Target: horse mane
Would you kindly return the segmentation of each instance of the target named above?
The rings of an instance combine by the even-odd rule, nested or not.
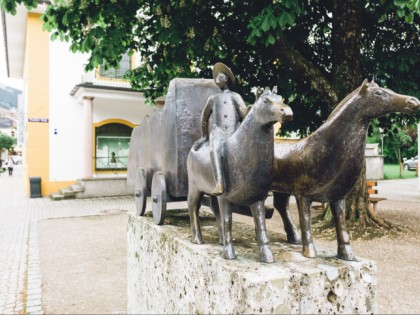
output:
[[[331,118],[336,112],[346,104],[347,104],[348,100],[352,98],[353,96],[359,92],[360,88],[361,87],[358,87],[344,98],[334,109],[330,114],[327,119]]]
[[[346,104],[354,95],[358,93],[363,86],[363,83],[362,86],[357,88],[345,97],[335,108],[328,117],[327,119],[331,118],[333,115],[334,114]],[[380,86],[373,81],[369,82],[371,83],[367,83],[367,86],[370,87],[378,87]]]

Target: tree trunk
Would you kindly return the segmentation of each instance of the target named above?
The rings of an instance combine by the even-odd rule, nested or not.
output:
[[[402,178],[403,165],[402,160],[401,151],[399,147],[396,151],[398,163],[399,163],[399,177]]]
[[[332,35],[331,39],[332,51],[332,65],[331,74],[328,79],[314,64],[307,60],[297,51],[288,47],[287,43],[283,43],[283,38],[279,38],[276,43],[276,56],[285,64],[292,68],[303,82],[309,82],[314,89],[318,91],[325,101],[331,113],[334,109],[343,98],[362,84],[361,67],[361,61],[360,44],[362,24],[362,2],[358,0],[347,0],[345,1],[333,0]],[[370,209],[367,191],[366,170],[364,165],[362,173],[354,188],[347,197],[346,206],[347,204],[347,220],[364,225],[381,225],[383,221],[378,218]],[[323,215],[326,222],[331,216],[330,207],[326,207]]]
[[[360,50],[361,24],[361,14],[362,10],[360,0],[353,0],[341,1],[335,0],[333,7],[332,38],[332,82],[340,101],[342,99],[360,85],[362,81],[361,75],[360,64],[361,57]],[[335,108],[330,108],[331,111]]]
[[[366,177],[366,166],[364,166],[360,177],[355,186],[351,192],[347,197],[346,202],[346,207],[347,211],[346,216],[347,221],[359,222],[364,226],[369,224],[369,205],[367,188]]]
[[[361,58],[360,51],[361,23],[361,15],[362,9],[360,0],[353,0],[341,1],[335,0],[333,8],[333,23],[332,38],[333,64],[332,71],[334,87],[340,99],[342,99],[360,85],[362,81],[360,63]],[[366,165],[364,165],[361,175],[353,189],[346,198],[346,206],[347,212],[346,217],[348,221],[359,222],[364,226],[370,224],[372,215],[369,208],[369,203],[367,190],[366,171]]]

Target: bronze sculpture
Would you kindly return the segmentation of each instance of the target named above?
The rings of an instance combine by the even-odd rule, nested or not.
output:
[[[265,225],[265,211],[264,202],[272,182],[274,146],[273,124],[278,121],[282,122],[292,118],[292,111],[288,106],[284,105],[280,96],[267,91],[260,96],[234,134],[224,141],[223,150],[224,180],[225,191],[221,196],[212,193],[216,184],[216,180],[213,174],[210,158],[210,144],[206,142],[194,146],[191,150],[187,160],[188,182],[188,208],[190,216],[192,235],[192,242],[199,244],[203,243],[198,214],[203,194],[210,195],[211,205],[216,217],[219,229],[223,236],[223,246],[222,257],[226,259],[232,259],[236,258],[232,240],[232,205],[249,206],[253,214],[259,249],[259,260],[263,262],[272,262],[273,258]]]
[[[223,142],[233,134],[246,114],[246,106],[240,95],[230,90],[235,84],[235,77],[229,68],[221,62],[214,64],[213,71],[213,77],[216,84],[222,92],[210,97],[207,102],[201,117],[202,129],[202,135],[205,141],[210,140],[210,157],[214,176],[216,180],[216,184],[212,194],[217,195],[222,194],[224,191],[222,152]],[[213,115],[213,127],[209,136],[209,123],[210,115]]]
[[[351,248],[345,220],[345,197],[351,190],[360,176],[365,157],[365,150],[366,136],[370,120],[391,112],[413,113],[420,110],[419,100],[413,97],[399,94],[387,89],[381,88],[374,82],[369,83],[366,79],[360,87],[347,96],[335,109],[322,126],[307,138],[299,140],[280,140],[275,143],[275,149],[274,176],[272,185],[274,206],[279,212],[283,220],[287,238],[290,243],[300,243],[301,239],[289,213],[289,198],[291,194],[296,197],[302,234],[303,252],[304,257],[315,257],[316,253],[311,232],[311,224],[310,209],[312,201],[329,202],[332,210],[335,224],[338,245],[337,256],[344,260],[355,260],[356,258]]]
[[[183,201],[187,199],[188,182],[186,164],[188,154],[195,141],[200,138],[201,132],[200,117],[207,100],[211,96],[217,94],[219,90],[212,79],[188,79],[176,78],[171,81],[166,98],[165,105],[162,109],[156,108],[150,116],[142,119],[138,127],[134,128],[130,140],[127,184],[134,187],[135,201],[138,215],[144,215],[146,208],[146,199],[151,196],[153,217],[156,224],[164,224],[167,203],[174,201]]]

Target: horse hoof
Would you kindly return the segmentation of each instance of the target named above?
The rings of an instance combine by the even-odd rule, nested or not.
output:
[[[271,250],[269,246],[268,245],[264,245],[259,251],[259,261],[265,263],[273,263],[274,261],[273,255]]]
[[[356,257],[352,250],[350,245],[342,245],[344,246],[339,246],[338,249],[337,257],[340,259],[348,261],[355,261],[356,259]]]
[[[296,245],[301,245],[302,243],[302,242],[301,238],[299,234],[292,234],[294,235],[287,236],[287,240],[289,244],[290,243]]]
[[[236,258],[236,255],[234,250],[233,245],[227,245],[229,246],[225,246],[222,253],[222,258],[230,260],[232,260]]]
[[[198,244],[202,244],[204,243],[202,237],[201,237],[195,236],[197,237],[193,237],[191,241],[193,242],[191,243]]]
[[[303,246],[303,248],[302,252],[303,256],[309,258],[313,258],[317,257],[316,250],[315,251],[315,246],[312,244],[308,244],[310,245]]]

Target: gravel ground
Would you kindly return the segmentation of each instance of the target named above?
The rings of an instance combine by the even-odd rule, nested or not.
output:
[[[124,313],[126,306],[126,246],[127,214],[119,215],[58,219],[41,221],[39,227],[41,269],[43,284],[44,313],[65,314]],[[378,214],[383,218],[395,224],[409,227],[397,236],[389,236],[367,241],[361,240],[352,240],[352,246],[356,255],[377,262],[378,314],[420,314],[420,278],[418,274],[420,257],[420,192],[417,188],[417,180],[405,180],[403,181],[380,181],[378,188],[381,197],[388,198],[378,204]],[[275,212],[273,218],[267,221],[267,229],[281,233],[283,229],[279,214]],[[336,250],[336,241],[316,238],[314,244]],[[234,222],[253,224],[252,218],[234,214]],[[296,205],[292,202],[291,207],[294,220],[298,223]]]
[[[125,314],[127,301],[127,218],[127,214],[117,214],[113,215],[104,215],[43,220],[39,222],[40,261],[41,265],[43,310],[45,314]]]
[[[394,180],[378,181],[379,197],[388,198],[378,204],[378,216],[394,224],[407,227],[403,232],[397,235],[387,236],[372,240],[352,240],[351,244],[356,256],[372,260],[377,263],[378,272],[377,276],[378,308],[378,314],[420,314],[420,226],[420,192],[417,179],[408,180]],[[275,212],[272,219],[267,220],[267,229],[282,233],[283,227],[280,216]],[[315,244],[335,250],[337,245],[335,240],[328,240],[315,237]],[[291,200],[291,208],[294,221],[298,222],[296,203]],[[243,216],[236,215],[233,222],[240,221],[252,224],[252,222]]]

